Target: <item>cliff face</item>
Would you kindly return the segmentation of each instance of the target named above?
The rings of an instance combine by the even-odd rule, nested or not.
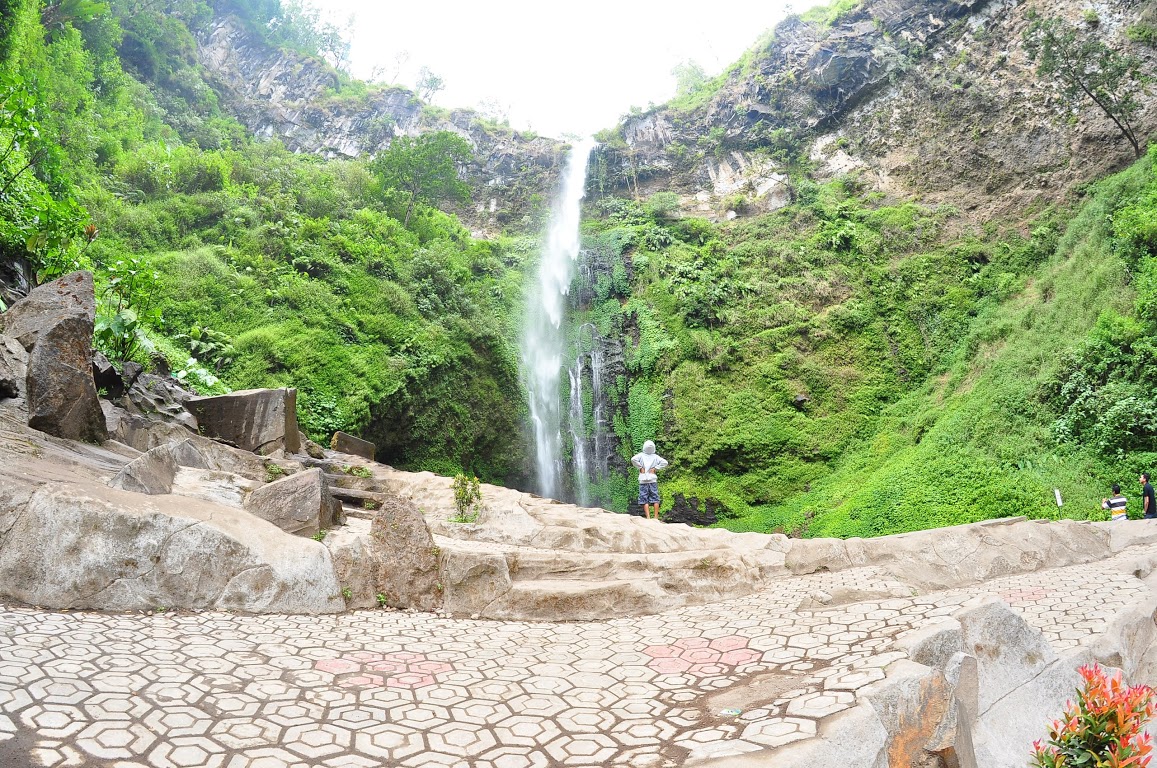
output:
[[[473,146],[476,160],[465,172],[474,190],[472,207],[456,211],[477,232],[488,233],[524,223],[540,200],[548,199],[568,146],[556,140],[522,134],[483,121],[471,110],[447,111],[427,106],[406,88],[373,86],[350,95],[343,94],[339,77],[323,60],[272,48],[233,15],[217,17],[198,39],[198,55],[206,75],[229,109],[254,135],[280,138],[291,150],[331,157],[354,157],[378,152],[388,146],[393,137],[443,130],[459,133]]]
[[[892,196],[950,203],[983,214],[1018,209],[1051,198],[1131,160],[1134,153],[1112,124],[1090,101],[1074,116],[1062,105],[1056,86],[1038,77],[1021,44],[1032,5],[1014,0],[868,0],[827,26],[794,19],[779,25],[772,41],[730,72],[722,86],[705,102],[689,110],[666,106],[626,120],[600,153],[597,183],[603,191],[643,195],[666,188],[681,192],[684,211],[711,218],[723,217],[738,201],[757,211],[777,208],[789,202],[788,156],[807,156],[820,178],[853,173],[863,184]],[[1128,41],[1124,30],[1139,19],[1146,4],[1132,0],[1107,0],[1090,5],[1072,0],[1057,0],[1038,10],[1090,28],[1112,46],[1142,57],[1153,72],[1153,48]],[[1138,134],[1147,137],[1157,122],[1157,104],[1144,98]],[[1085,19],[1091,7],[1096,21]]]

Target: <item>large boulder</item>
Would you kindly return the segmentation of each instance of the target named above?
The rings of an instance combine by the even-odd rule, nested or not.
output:
[[[331,440],[331,449],[338,452],[361,457],[374,462],[376,447],[374,443],[366,441],[341,431],[336,431]]]
[[[178,496],[144,496],[97,485],[52,483],[33,488],[17,479],[0,475],[0,596],[59,609],[141,610],[159,607],[289,613],[328,613],[345,609],[328,551],[320,543],[289,535],[241,510]]]
[[[5,335],[15,338],[29,353],[26,377],[26,392],[29,426],[57,437],[99,443],[107,439],[106,427],[91,369],[93,328],[95,315],[95,301],[91,272],[77,272],[37,288],[15,304],[2,316]]]
[[[221,440],[244,450],[267,454],[282,450],[292,453],[300,452],[299,434],[296,417],[296,389],[259,389],[242,391],[214,397],[192,397],[184,405],[196,417],[201,434]]]
[[[350,588],[349,607],[367,607],[381,603],[394,607],[436,611],[443,603],[443,587],[440,569],[440,553],[422,513],[410,502],[398,498],[385,501],[372,522],[352,518],[345,527],[329,533],[324,540],[331,553],[339,581]]]
[[[27,351],[31,351],[42,335],[66,318],[78,318],[87,321],[90,327],[89,340],[91,344],[92,326],[95,320],[95,296],[92,272],[82,271],[70,274],[35,288],[26,296],[13,304],[0,318],[0,330],[6,335],[17,339]]]
[[[288,533],[310,537],[317,535],[321,529],[328,529],[340,523],[341,505],[330,493],[325,476],[319,468],[313,468],[286,477],[254,490],[245,501],[244,508],[252,514],[270,522]]]

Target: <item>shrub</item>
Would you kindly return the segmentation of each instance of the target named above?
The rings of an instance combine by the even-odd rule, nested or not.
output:
[[[1062,768],[1070,766],[1086,766],[1090,768],[1115,768],[1127,766],[1145,768],[1150,762],[1151,738],[1143,732],[1145,723],[1157,714],[1153,690],[1145,685],[1125,686],[1119,671],[1111,676],[1098,665],[1082,666],[1079,671],[1085,683],[1078,693],[1077,701],[1068,703],[1062,718],[1053,723],[1048,742],[1035,741],[1032,765],[1038,768]]]
[[[482,500],[479,477],[473,476],[468,476],[459,472],[454,478],[452,485],[455,500],[456,514],[450,522],[471,523],[476,522],[479,514],[479,508]]]

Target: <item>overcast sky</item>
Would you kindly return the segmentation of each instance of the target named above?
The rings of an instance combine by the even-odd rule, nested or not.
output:
[[[783,0],[720,0],[694,3],[653,0],[581,0],[570,5],[540,0],[425,0],[309,0],[341,27],[353,16],[351,64],[353,75],[367,79],[379,67],[377,79],[413,87],[420,67],[425,66],[444,79],[446,88],[433,101],[443,107],[475,107],[488,100],[503,105],[514,128],[531,128],[544,135],[587,134],[612,126],[632,105],[645,108],[649,102],[662,103],[674,94],[675,82],[670,70],[680,61],[695,60],[710,74],[721,72],[791,9],[799,12],[818,3],[813,0],[798,0],[794,7]]]

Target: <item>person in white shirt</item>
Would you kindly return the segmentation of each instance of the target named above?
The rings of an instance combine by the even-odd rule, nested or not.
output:
[[[643,506],[646,518],[652,519],[651,509],[653,505],[653,519],[659,520],[660,498],[657,487],[657,471],[668,466],[668,462],[656,453],[655,442],[648,440],[644,444],[641,452],[632,457],[632,463],[639,471],[639,504]]]

